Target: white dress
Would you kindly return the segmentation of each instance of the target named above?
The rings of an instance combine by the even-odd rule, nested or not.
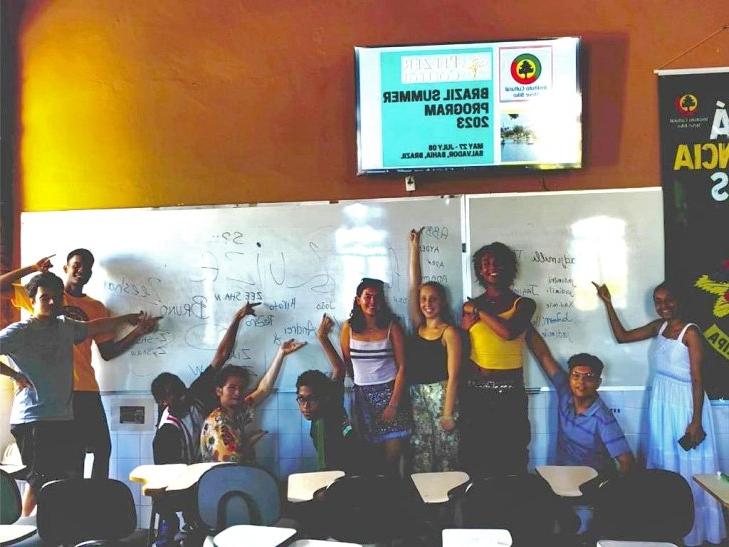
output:
[[[697,447],[688,451],[683,450],[677,442],[684,434],[693,414],[693,400],[688,347],[683,343],[683,337],[690,324],[686,325],[675,340],[662,336],[668,323],[663,323],[648,352],[652,367],[655,372],[649,409],[649,423],[647,445],[647,467],[669,470],[681,474],[687,481],[693,493],[695,514],[694,525],[691,531],[683,540],[687,546],[701,545],[705,541],[718,544],[727,535],[720,504],[691,479],[694,474],[714,473],[719,470],[713,421],[708,399],[705,394],[702,412],[702,425],[706,435],[705,440]]]

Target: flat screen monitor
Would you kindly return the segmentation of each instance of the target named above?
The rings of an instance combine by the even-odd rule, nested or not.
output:
[[[579,168],[582,160],[582,99],[579,81],[579,37],[561,37],[552,39],[410,46],[355,47],[357,118],[358,174],[503,167],[510,166],[536,169]]]

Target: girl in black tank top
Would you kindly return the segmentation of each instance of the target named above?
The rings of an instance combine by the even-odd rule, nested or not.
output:
[[[459,436],[456,428],[458,383],[462,352],[462,344],[459,330],[451,322],[445,287],[435,282],[421,283],[420,242],[423,233],[423,228],[410,231],[409,294],[409,313],[414,331],[408,342],[408,380],[413,409],[414,428],[411,438],[412,472],[448,471],[458,469],[458,452]]]

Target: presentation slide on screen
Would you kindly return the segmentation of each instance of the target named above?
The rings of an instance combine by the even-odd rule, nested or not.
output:
[[[355,48],[357,68],[358,156],[359,173],[509,165],[519,165],[545,168],[581,166],[581,118],[582,104],[578,74],[578,38],[558,38],[550,40],[418,46]]]

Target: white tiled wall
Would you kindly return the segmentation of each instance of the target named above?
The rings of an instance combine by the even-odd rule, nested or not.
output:
[[[293,392],[279,392],[274,394],[258,408],[257,421],[260,428],[269,432],[258,444],[256,449],[258,462],[283,480],[291,473],[315,470],[316,455],[309,437],[309,423],[300,416]],[[142,495],[139,485],[128,480],[130,471],[138,465],[153,463],[152,442],[154,431],[150,430],[141,432],[112,431],[112,453],[110,465],[110,476],[126,483],[132,491],[137,509],[140,526],[146,527],[150,517],[150,499]],[[554,392],[543,391],[529,396],[529,411],[532,433],[532,441],[530,447],[530,468],[543,464],[555,463],[556,439],[556,398]],[[613,412],[621,425],[632,448],[636,453],[644,435],[645,413],[647,402],[647,391],[600,391],[602,398]],[[729,401],[714,401],[712,405],[721,468],[729,471]],[[115,396],[109,395],[103,398],[108,417]]]

